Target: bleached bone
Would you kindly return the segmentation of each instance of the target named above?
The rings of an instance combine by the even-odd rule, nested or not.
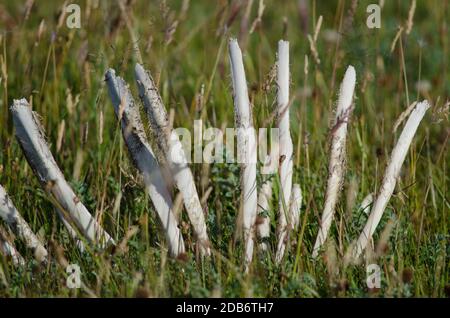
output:
[[[356,80],[356,75],[353,66],[349,66],[346,71],[340,90],[334,126],[331,132],[331,141],[330,158],[328,170],[329,175],[327,185],[324,208],[321,219],[319,232],[317,236],[312,255],[313,258],[317,257],[319,250],[325,241],[333,219],[335,211],[335,207],[338,200],[343,180],[345,165],[345,154],[347,127],[349,119],[353,110],[352,102]]]
[[[277,108],[279,135],[280,163],[279,175],[281,186],[279,203],[278,224],[277,230],[278,236],[278,240],[276,256],[276,261],[279,265],[283,257],[288,239],[288,228],[287,226],[290,222],[289,208],[292,189],[293,163],[292,157],[293,155],[293,145],[290,133],[289,104],[289,82],[290,78],[289,71],[289,42],[281,40],[278,43],[277,83],[278,88],[277,97]]]
[[[359,258],[359,257],[366,247],[368,242],[372,237],[394,190],[395,189],[396,181],[399,176],[402,165],[405,159],[410,145],[420,123],[425,114],[426,111],[430,106],[427,100],[419,103],[411,113],[395,146],[391,154],[390,160],[385,172],[380,190],[371,210],[369,217],[365,226],[357,241],[353,250],[353,259],[355,260]]]
[[[25,261],[18,251],[15,248],[12,244],[12,243],[8,241],[6,237],[3,236],[2,231],[0,231],[0,253],[2,253],[6,256],[11,258],[12,261],[15,266],[23,266],[25,265]]]
[[[255,133],[252,122],[252,113],[247,89],[247,85],[241,50],[236,39],[230,39],[229,44],[229,53],[233,90],[233,94],[235,118],[235,124],[238,129],[237,133],[238,139],[238,156],[241,160],[241,187],[243,202],[242,207],[244,242],[245,240],[245,262],[246,266],[251,263],[253,255],[255,228],[255,224],[257,209],[256,170],[256,140]]]
[[[168,242],[170,255],[176,257],[185,252],[184,242],[180,231],[178,227],[178,223],[173,211],[173,203],[162,175],[157,161],[153,152],[147,140],[142,122],[140,116],[138,106],[136,105],[127,85],[123,79],[116,76],[114,69],[109,69],[106,73],[105,77],[109,92],[116,115],[121,123],[122,134],[134,164],[143,177],[146,191],[148,193],[162,224]]]
[[[47,258],[48,252],[33,232],[26,221],[25,221],[16,208],[3,187],[0,184],[0,216],[4,221],[11,229],[15,234],[18,237],[25,243],[25,245],[33,251],[34,256],[38,262],[44,262]]]
[[[27,160],[44,189],[55,198],[58,204],[57,208],[69,224],[74,224],[83,235],[91,242],[103,248],[110,244],[114,244],[114,240],[110,236],[91,215],[75,194],[65,179],[54,158],[49,149],[44,137],[44,133],[36,113],[32,112],[31,108],[25,99],[15,100],[11,108],[17,139]]]
[[[190,168],[181,143],[177,134],[171,132],[167,113],[157,88],[149,72],[145,70],[140,64],[136,64],[135,69],[135,75],[137,84],[139,91],[139,95],[150,123],[150,126],[156,136],[157,144],[167,160],[175,182],[182,196],[186,210],[193,227],[202,255],[210,255],[210,245],[203,211],[195,184],[194,178]]]
[[[372,205],[373,201],[373,193],[369,193],[368,195],[364,197],[359,207],[359,210],[362,210],[364,214],[369,214],[371,205]]]
[[[291,197],[290,207],[291,225],[291,229],[295,231],[298,227],[300,219],[300,213],[302,202],[302,194],[301,189],[299,184],[294,184],[293,187]]]

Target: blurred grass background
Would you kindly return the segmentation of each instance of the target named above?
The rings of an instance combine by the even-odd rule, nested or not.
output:
[[[119,1],[1,1],[0,5],[0,182],[10,194],[16,206],[47,245],[52,242],[61,246],[68,261],[81,265],[83,283],[97,296],[135,296],[224,297],[257,296],[277,297],[356,296],[444,297],[450,293],[449,264],[449,193],[448,188],[449,86],[449,1],[417,1],[411,32],[406,34],[408,15],[412,1],[383,1],[380,30],[366,27],[368,1],[344,0],[265,1],[261,21],[257,19],[261,1],[122,1],[122,10]],[[248,276],[243,274],[241,242],[234,237],[239,198],[239,167],[231,164],[192,165],[200,194],[207,200],[206,214],[209,232],[215,252],[211,259],[198,259],[192,248],[193,237],[183,210],[181,225],[189,252],[186,260],[169,260],[161,247],[164,243],[153,209],[129,160],[104,82],[104,72],[111,67],[127,80],[137,98],[133,75],[137,45],[145,65],[155,77],[167,109],[174,109],[174,127],[193,128],[194,119],[203,119],[205,127],[233,127],[234,119],[227,46],[229,37],[237,37],[243,51],[247,78],[256,126],[270,127],[276,91],[273,73],[278,39],[290,40],[291,88],[291,130],[295,148],[294,181],[302,186],[303,198],[299,232],[294,234],[284,262],[280,268],[274,265],[276,203],[269,212],[272,218],[271,253],[256,257]],[[103,216],[104,227],[120,242],[133,225],[139,229],[128,241],[128,250],[122,255],[110,256],[96,252],[81,254],[76,250],[15,141],[9,108],[13,99],[26,97],[40,115],[57,162],[91,213]],[[387,223],[394,222],[389,240],[376,262],[382,268],[382,289],[367,290],[365,265],[344,267],[342,259],[347,247],[359,234],[367,218],[357,206],[368,193],[376,191],[399,132],[391,131],[396,120],[412,101],[428,99],[432,106],[419,128],[402,170],[401,177],[375,236],[375,245]],[[310,258],[323,205],[328,163],[328,133],[340,82],[349,63],[356,68],[357,78],[354,114],[349,128],[347,172],[343,191],[326,250],[317,261]],[[30,261],[26,268],[18,269],[0,257],[0,296],[87,296],[86,290],[67,289],[65,270],[53,262],[44,267],[36,267],[29,252],[17,241],[18,250]],[[68,29],[63,6],[72,2],[81,5],[81,29]],[[307,36],[312,35],[320,16],[324,19],[316,43],[320,65],[314,57]],[[404,30],[395,42],[400,26]],[[272,203],[278,202],[276,190]]]

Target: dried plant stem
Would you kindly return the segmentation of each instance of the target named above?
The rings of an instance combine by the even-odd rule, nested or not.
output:
[[[58,204],[59,211],[69,223],[74,224],[83,235],[91,242],[97,244],[100,248],[104,248],[110,244],[114,244],[113,240],[110,236],[92,216],[73,191],[65,179],[49,149],[44,137],[44,133],[36,114],[31,109],[28,103],[24,98],[20,100],[15,100],[11,110],[16,131],[16,137],[28,162],[45,190],[54,197]]]
[[[298,228],[300,217],[300,213],[302,201],[302,194],[301,189],[299,184],[294,184],[292,190],[291,198],[290,203],[290,210],[291,226],[290,226],[292,230],[296,230]]]
[[[392,132],[393,134],[394,132],[394,135],[398,128],[409,115],[416,106],[417,105],[417,101],[416,101],[409,105],[407,109],[401,113],[394,124]]]
[[[44,262],[47,258],[48,252],[33,232],[27,223],[20,214],[10,199],[6,192],[4,188],[0,184],[0,217],[9,225],[12,230],[25,244],[29,248],[33,251],[34,256],[38,262]]]
[[[264,0],[259,0],[259,3],[257,16],[255,20],[253,22],[250,29],[249,34],[252,34],[255,30],[257,26],[261,24],[264,11],[265,7],[264,2]]]
[[[410,9],[408,13],[408,18],[406,24],[406,34],[409,35],[412,29],[413,25],[413,21],[414,15],[416,8],[416,0],[412,0]]]
[[[129,33],[130,37],[131,38],[134,52],[139,63],[142,63],[142,57],[141,52],[139,48],[139,40],[136,36],[135,32],[134,32],[132,23],[127,11],[125,1],[121,0],[117,0],[124,20]]]
[[[345,154],[347,127],[349,119],[353,110],[352,102],[356,80],[356,75],[353,67],[349,66],[346,71],[340,90],[334,126],[330,132],[331,138],[330,160],[328,170],[329,175],[327,185],[324,208],[321,219],[319,232],[315,243],[312,256],[317,257],[319,251],[326,239],[334,216],[336,203],[337,203],[343,180],[345,165]]]
[[[167,113],[157,88],[149,72],[145,71],[141,64],[136,64],[135,71],[135,75],[140,97],[142,101],[152,129],[156,137],[158,146],[165,157],[169,165],[175,182],[182,196],[187,213],[192,224],[197,238],[202,255],[210,255],[210,245],[203,211],[196,187],[193,175],[188,165],[188,161],[179,138],[176,134],[171,132]]]
[[[319,34],[323,19],[323,18],[324,17],[320,16],[317,23],[315,27],[315,31],[313,36],[312,37],[309,33],[307,36],[310,46],[311,53],[315,60],[316,64],[320,64],[321,61],[320,60],[317,48],[317,44],[318,34]]]
[[[105,76],[113,106],[117,117],[121,123],[122,134],[134,164],[143,177],[146,190],[150,197],[161,222],[168,242],[170,255],[176,257],[185,252],[184,242],[180,231],[178,227],[178,223],[173,211],[173,203],[155,156],[147,140],[137,105],[136,105],[127,85],[122,78],[116,76],[114,70],[110,69]]]
[[[410,145],[417,129],[426,111],[430,107],[429,104],[426,100],[419,103],[411,113],[395,146],[391,154],[390,160],[384,175],[382,184],[377,197],[373,205],[367,222],[353,250],[353,259],[355,260],[359,258],[359,257],[366,247],[368,242],[372,237],[393,192],[395,188],[397,178],[399,177],[401,167],[406,157]]]
[[[278,241],[276,255],[276,262],[280,263],[283,257],[288,238],[288,229],[287,225],[291,222],[289,214],[290,197],[292,190],[293,160],[292,161],[293,151],[293,145],[290,133],[289,110],[289,82],[290,78],[289,71],[289,42],[281,40],[278,43],[277,85],[278,86],[277,99],[277,108],[279,135],[280,165],[279,174],[281,186],[281,191],[280,195],[277,232],[278,234]]]
[[[247,89],[247,85],[241,50],[236,39],[231,39],[229,43],[229,54],[231,69],[235,118],[235,123],[238,130],[237,134],[238,138],[238,156],[241,162],[241,188],[243,201],[242,208],[242,216],[245,247],[245,260],[246,266],[251,262],[253,255],[254,238],[257,207],[256,174],[256,140],[255,133],[252,122],[252,113]]]

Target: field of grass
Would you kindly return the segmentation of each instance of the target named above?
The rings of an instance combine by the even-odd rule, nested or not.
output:
[[[368,1],[337,0],[333,1],[265,1],[261,19],[257,19],[260,1],[252,1],[124,1],[122,10],[118,1],[67,1],[79,4],[81,9],[81,29],[67,28],[63,1],[0,1],[0,183],[10,195],[15,205],[51,253],[52,259],[46,265],[38,265],[32,255],[18,239],[15,246],[27,261],[25,267],[16,267],[7,258],[0,256],[0,297],[131,297],[140,296],[163,297],[448,297],[450,292],[449,116],[450,82],[450,1],[418,1],[408,27],[408,15],[412,1],[385,1],[381,13],[381,28],[369,29],[366,24]],[[195,254],[193,233],[184,208],[179,217],[187,251],[186,257],[178,260],[169,259],[161,227],[124,143],[104,79],[105,70],[112,68],[129,83],[136,100],[138,96],[133,74],[134,64],[140,60],[153,74],[167,109],[174,109],[174,127],[193,129],[194,120],[202,119],[205,127],[234,127],[234,118],[228,47],[229,37],[237,37],[243,53],[255,127],[273,127],[276,123],[271,116],[275,106],[276,86],[273,75],[278,39],[290,40],[291,97],[290,119],[294,151],[294,182],[301,185],[303,196],[299,230],[292,234],[282,265],[275,264],[278,187],[276,182],[270,211],[271,223],[270,252],[261,255],[257,249],[248,274],[244,274],[243,243],[235,226],[240,203],[240,170],[237,164],[191,164],[199,195],[205,199],[204,209],[213,252],[209,259]],[[15,138],[10,108],[13,100],[24,97],[41,118],[52,153],[64,174],[90,212],[101,219],[103,226],[126,249],[102,252],[92,249],[80,254],[57,216],[52,202],[30,168]],[[359,235],[368,217],[358,207],[363,197],[379,188],[389,156],[402,128],[393,133],[393,127],[398,117],[413,101],[427,99],[431,105],[413,140],[395,190],[374,236],[375,248],[383,233],[390,235],[377,258],[371,261],[381,267],[381,288],[368,290],[365,264],[344,266],[343,257],[348,247]],[[355,109],[349,124],[345,181],[326,247],[316,260],[311,257],[323,207],[328,172],[329,134],[339,86],[348,64],[356,68]],[[80,265],[83,288],[67,288],[64,262]],[[307,35],[312,34],[321,15],[324,19],[316,43],[318,59],[314,58]],[[397,41],[399,27],[404,28]],[[258,175],[259,188],[263,179]]]

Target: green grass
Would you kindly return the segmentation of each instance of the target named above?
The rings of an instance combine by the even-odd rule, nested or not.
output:
[[[295,147],[294,182],[300,183],[304,196],[299,229],[294,235],[282,266],[274,265],[276,203],[269,212],[272,217],[271,251],[266,255],[256,255],[248,276],[243,271],[242,242],[234,237],[239,200],[239,166],[227,164],[213,164],[207,169],[199,163],[192,166],[201,197],[211,187],[206,218],[214,252],[210,259],[199,259],[192,250],[193,239],[186,213],[182,213],[182,228],[189,254],[185,261],[167,259],[162,234],[153,208],[131,163],[118,126],[103,78],[107,68],[111,67],[128,81],[137,99],[132,70],[136,59],[128,29],[116,1],[100,1],[98,7],[93,7],[94,1],[77,1],[82,8],[81,29],[56,28],[63,1],[36,1],[29,14],[25,16],[24,1],[0,1],[0,181],[21,213],[48,246],[52,241],[63,247],[66,260],[81,266],[83,283],[97,296],[224,297],[321,297],[410,296],[445,297],[449,290],[449,239],[450,206],[448,185],[450,157],[448,149],[449,123],[448,112],[439,111],[450,96],[449,1],[418,1],[411,34],[403,33],[392,54],[391,46],[399,25],[405,26],[410,1],[384,1],[381,29],[367,29],[366,8],[371,1],[359,1],[352,24],[348,24],[351,1],[309,1],[308,20],[300,19],[296,1],[267,1],[261,24],[252,35],[240,31],[245,6],[235,15],[236,1],[193,1],[183,15],[180,1],[133,1],[128,12],[145,65],[154,75],[166,106],[175,110],[175,127],[193,128],[193,120],[202,118],[206,127],[234,126],[227,40],[232,36],[240,38],[256,126],[264,125],[273,110],[276,87],[269,75],[275,61],[277,42],[281,37],[290,41],[292,85],[291,130]],[[15,139],[11,117],[8,111],[13,99],[26,97],[41,116],[52,151],[63,172],[91,213],[103,213],[103,226],[120,242],[131,226],[138,226],[138,232],[128,241],[128,251],[121,256],[92,251],[82,254],[78,252],[56,215],[50,200],[29,167]],[[396,220],[385,253],[376,262],[382,268],[382,287],[376,291],[367,290],[365,265],[343,267],[342,254],[360,232],[367,218],[356,207],[367,193],[378,190],[390,153],[400,132],[392,133],[393,123],[410,102],[426,98],[434,105],[420,125],[402,169],[401,177],[375,235],[375,244],[388,220]],[[347,175],[325,253],[313,261],[311,254],[323,205],[328,163],[328,133],[340,81],[348,64],[354,65],[357,73],[355,108],[348,135]],[[40,268],[20,242],[15,245],[28,262],[26,268],[17,268],[0,256],[0,296],[15,297],[88,296],[84,289],[72,290],[66,287],[66,272],[55,260]],[[312,33],[320,14],[324,19],[317,43],[321,64],[315,64],[302,24]],[[56,152],[58,128],[62,120],[66,122],[62,149]],[[325,36],[331,30],[342,32],[339,42],[327,40]],[[430,90],[420,92],[415,85],[420,80],[430,82]],[[348,191],[356,191],[356,205],[346,206]],[[118,193],[122,194],[119,212],[114,216],[112,212]],[[254,1],[249,20],[250,26],[257,14],[258,1]],[[74,173],[77,154],[83,158],[79,173]],[[71,112],[67,106],[69,98],[78,101]],[[309,56],[309,73],[304,73],[305,55]],[[176,19],[178,24],[173,35],[168,31]],[[38,38],[40,21],[46,22],[44,30]],[[277,202],[278,188],[274,187],[273,203]],[[197,103],[204,85],[203,103]]]

